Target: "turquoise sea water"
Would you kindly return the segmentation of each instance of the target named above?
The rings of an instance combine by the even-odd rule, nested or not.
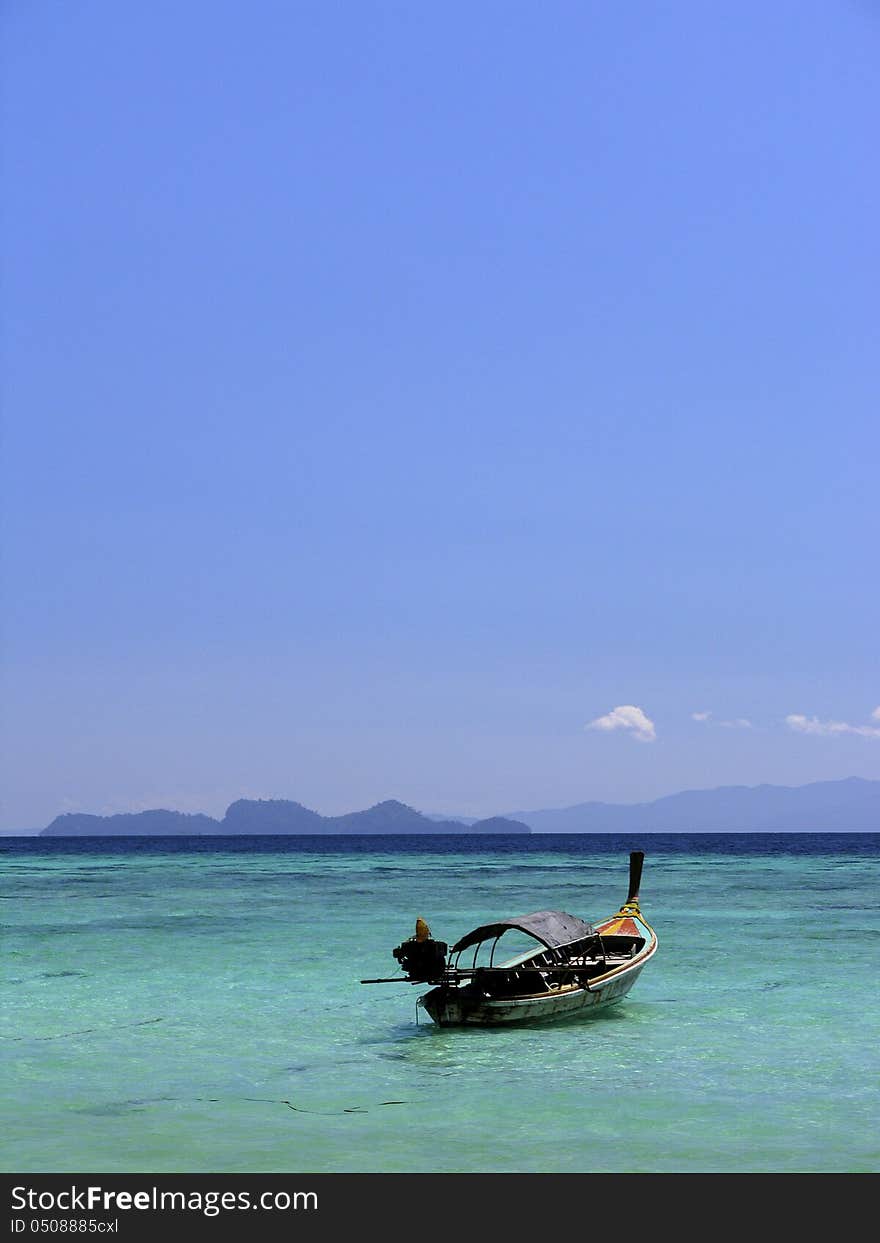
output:
[[[0,840],[0,1058],[2,1065],[0,1168],[8,1172],[873,1172],[880,1169],[880,1002],[877,991],[880,938],[880,834],[692,835],[499,838],[17,839]],[[362,986],[358,980],[396,972],[390,949],[412,933],[416,915],[449,943],[478,923],[547,906],[595,920],[612,913],[626,897],[628,851],[646,850],[641,906],[661,946],[624,1003],[590,1018],[508,1031],[439,1029],[415,1009],[419,989],[406,984]]]

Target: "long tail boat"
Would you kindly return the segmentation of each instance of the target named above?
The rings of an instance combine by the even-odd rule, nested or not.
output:
[[[418,919],[415,934],[391,951],[404,975],[360,981],[365,984],[390,982],[433,985],[417,1002],[438,1026],[491,1025],[552,1020],[590,1015],[625,998],[657,948],[657,936],[640,911],[639,894],[644,853],[636,850],[631,854],[628,899],[614,914],[598,922],[588,923],[563,911],[544,910],[480,925],[451,946],[433,938],[425,921]],[[510,933],[526,934],[531,945],[524,951],[498,961],[501,938]]]

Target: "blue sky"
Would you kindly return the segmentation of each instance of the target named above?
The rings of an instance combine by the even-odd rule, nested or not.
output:
[[[426,810],[482,814],[603,799],[630,803],[688,787],[880,776],[878,632],[878,77],[880,18],[868,2],[480,4],[205,2],[139,5],[96,0],[75,5],[5,4],[3,22],[2,384],[3,790],[0,828],[37,828],[63,810],[116,811],[162,806],[219,813],[236,796],[295,798],[328,814],[395,797]]]

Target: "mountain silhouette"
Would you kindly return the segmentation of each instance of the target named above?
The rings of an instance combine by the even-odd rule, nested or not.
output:
[[[747,832],[773,831],[778,832],[880,831],[880,782],[853,777],[848,779],[789,787],[765,784],[754,787],[734,786],[684,791],[645,803],[633,804],[585,803],[564,808],[506,814],[525,823],[536,833]]]
[[[105,836],[257,835],[404,834],[528,834],[531,830],[523,823],[499,817],[467,824],[454,820],[435,820],[396,800],[387,800],[368,809],[337,816],[323,816],[295,801],[240,799],[229,805],[222,821],[200,814],[193,815],[169,810],[155,810],[106,816],[78,813],[60,815],[41,831],[40,836]]]
[[[589,802],[564,808],[514,812],[478,820],[424,814],[397,800],[386,800],[367,809],[336,816],[324,816],[295,801],[278,799],[238,800],[229,805],[222,819],[161,809],[104,816],[80,813],[61,814],[41,832],[40,836],[130,836],[196,835],[463,834],[703,832],[791,832],[880,831],[880,782],[853,777],[844,780],[812,783],[801,786],[729,786],[703,790],[687,790],[648,802],[632,804]]]

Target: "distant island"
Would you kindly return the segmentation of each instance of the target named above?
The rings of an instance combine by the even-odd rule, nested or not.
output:
[[[532,830],[525,824],[509,818],[493,817],[468,823],[455,820],[440,820],[427,816],[396,800],[387,800],[368,809],[339,816],[323,816],[294,800],[241,800],[231,803],[221,821],[206,815],[160,810],[104,816],[80,813],[68,813],[58,816],[39,836],[87,836],[286,835],[475,834],[528,834]]]
[[[812,783],[795,787],[764,784],[755,787],[728,786],[705,790],[688,790],[640,804],[583,803],[562,809],[505,813],[524,822],[536,833],[749,832],[789,832],[880,831],[880,782],[853,777],[842,780]]]
[[[688,790],[645,803],[621,804],[590,802],[559,809],[513,812],[480,820],[424,814],[396,800],[387,800],[367,809],[338,816],[324,816],[294,801],[241,799],[230,804],[221,820],[205,815],[162,810],[104,816],[79,813],[60,814],[39,836],[296,835],[462,834],[471,836],[490,834],[595,833],[853,832],[866,831],[880,832],[880,781],[855,778],[790,787],[770,785],[721,787],[708,790]]]

